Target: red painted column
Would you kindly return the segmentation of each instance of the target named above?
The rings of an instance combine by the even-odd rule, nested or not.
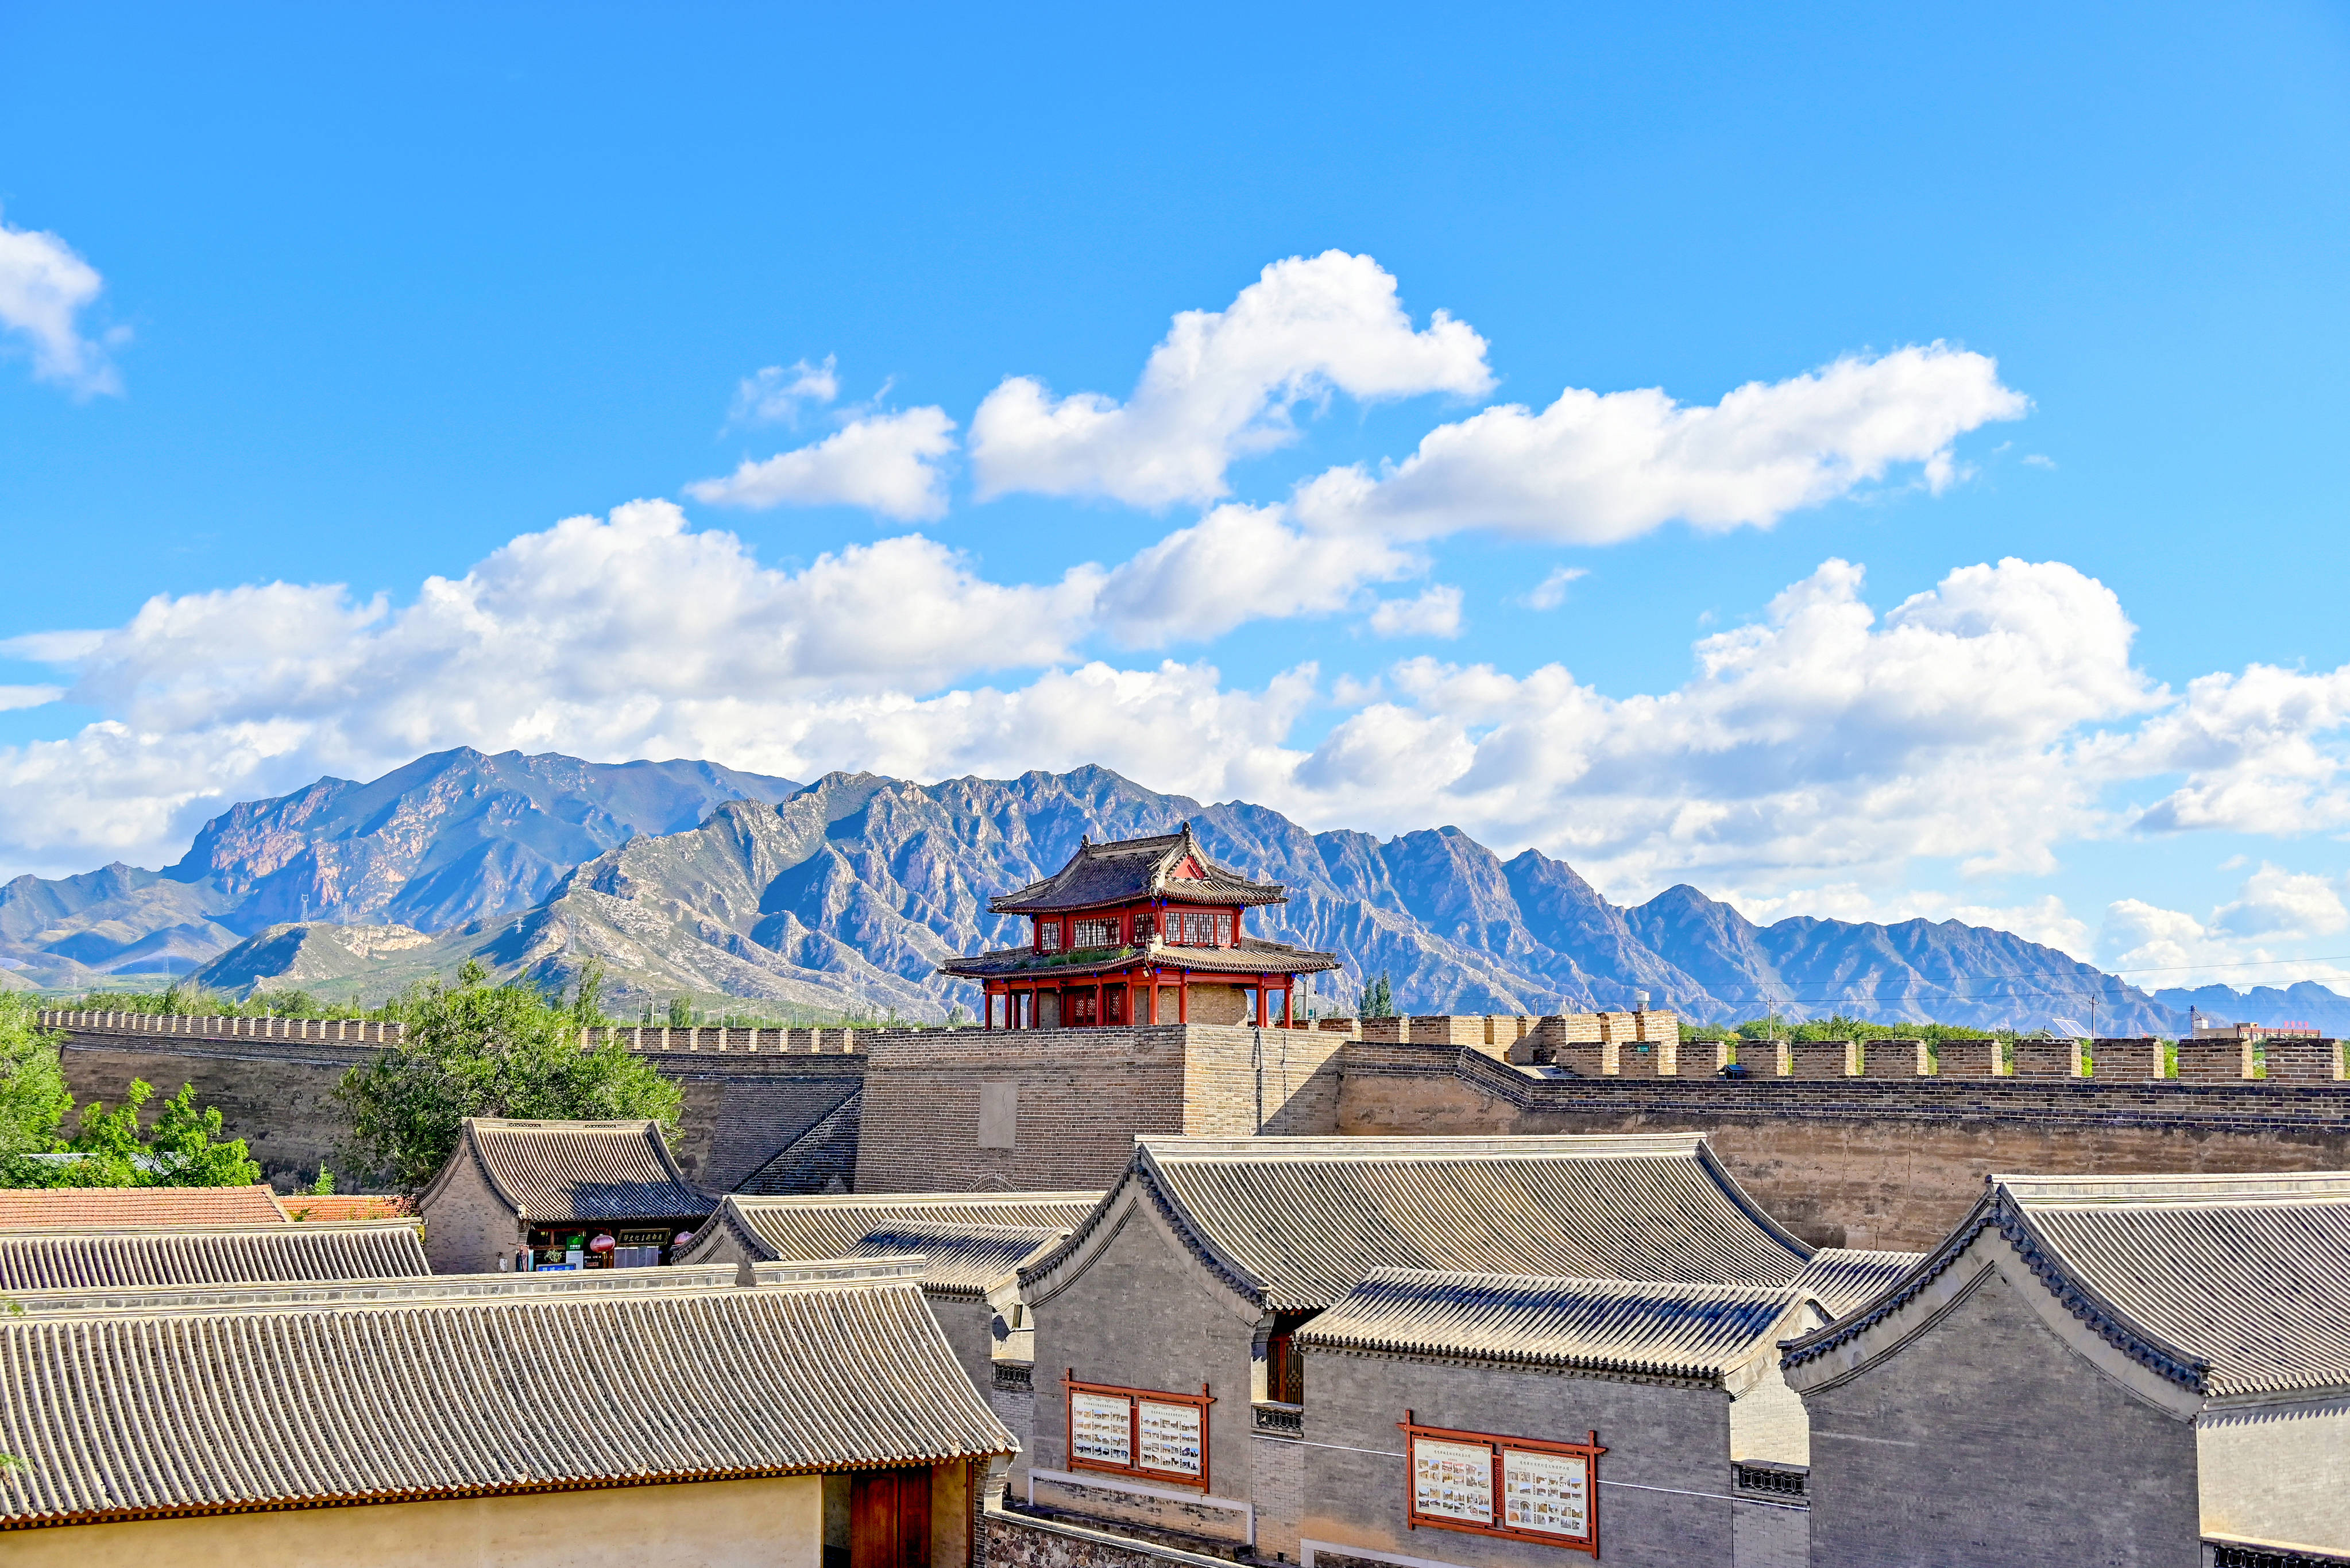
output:
[[[1268,1022],[1268,1000],[1266,981],[1267,977],[1261,975],[1258,989],[1256,1014],[1256,1025],[1262,1029]]]

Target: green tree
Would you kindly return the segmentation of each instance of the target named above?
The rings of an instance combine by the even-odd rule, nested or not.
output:
[[[25,1185],[16,1179],[21,1155],[53,1151],[57,1146],[57,1131],[74,1104],[62,1070],[59,1035],[37,1028],[35,1004],[22,993],[0,992],[0,1180],[9,1185]]]
[[[455,1148],[466,1116],[579,1119],[652,1118],[674,1127],[682,1094],[616,1038],[583,1049],[582,1028],[607,1023],[599,1006],[600,974],[591,968],[568,1003],[524,982],[490,986],[482,967],[469,961],[453,983],[433,982],[412,992],[399,1004],[406,1039],[347,1072],[335,1094],[351,1121],[349,1159],[361,1169],[385,1172],[404,1190],[415,1192],[435,1175]]]
[[[1388,1018],[1396,1015],[1389,976],[1384,971],[1366,986],[1361,1000],[1359,1013],[1362,1018]]]

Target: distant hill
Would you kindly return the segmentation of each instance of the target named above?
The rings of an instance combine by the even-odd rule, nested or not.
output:
[[[281,920],[208,963],[199,980],[238,991],[259,983],[375,995],[476,957],[497,972],[563,981],[597,959],[626,1006],[682,995],[748,997],[801,1013],[873,1012],[936,1020],[972,996],[932,972],[941,957],[1017,940],[1017,923],[984,913],[987,896],[1057,869],[1082,836],[1127,837],[1191,820],[1214,855],[1245,872],[1286,883],[1290,903],[1267,914],[1267,933],[1340,953],[1347,970],[1320,982],[1323,1006],[1351,1007],[1367,975],[1388,974],[1407,1011],[1545,1012],[1627,1005],[1638,991],[1697,1020],[1750,1017],[1774,1003],[1804,1016],[1842,1010],[1884,1020],[2042,1027],[2055,1013],[2085,1016],[2093,990],[2101,1033],[2175,1032],[2184,1012],[2060,952],[2000,930],[1950,922],[1856,923],[1797,918],[1762,927],[1686,885],[1630,909],[1610,904],[1567,865],[1530,850],[1505,861],[1452,827],[1381,839],[1352,831],[1310,833],[1274,811],[1241,803],[1211,805],[1149,790],[1103,768],[1003,780],[959,779],[931,784],[839,773],[767,802],[744,788],[679,832],[645,827],[588,854],[525,907],[495,877],[425,873],[433,898],[345,898],[332,925],[411,925],[425,940]],[[282,870],[248,871],[224,832],[200,841],[207,888],[268,885]],[[473,860],[404,833],[400,853],[421,866],[504,865],[481,851],[475,816],[452,812],[450,834],[473,838]],[[293,848],[276,866],[305,864],[296,826],[251,837]],[[354,863],[381,854],[355,833],[335,841]],[[434,909],[471,917],[434,922]]]
[[[723,800],[780,801],[801,789],[799,784],[694,761],[597,764],[557,755],[486,754],[464,748],[424,756],[367,784],[327,777],[285,797],[242,804],[204,825],[187,857],[161,873],[121,865],[54,881],[25,876],[0,887],[0,966],[43,988],[78,988],[117,978],[182,976],[275,923],[401,924],[432,932],[536,906],[574,866],[639,834],[668,834],[692,827]]]

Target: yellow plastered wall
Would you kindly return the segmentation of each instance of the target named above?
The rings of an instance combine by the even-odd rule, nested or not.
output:
[[[821,1478],[799,1477],[213,1516],[0,1532],[0,1559],[14,1568],[265,1568],[333,1564],[337,1568],[820,1568],[823,1526]]]

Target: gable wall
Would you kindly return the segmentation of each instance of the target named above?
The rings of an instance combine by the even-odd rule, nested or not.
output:
[[[1147,1389],[1197,1394],[1204,1382],[1215,1399],[1209,1417],[1209,1477],[1212,1496],[1246,1501],[1252,1493],[1250,1441],[1257,1328],[1236,1314],[1232,1293],[1214,1282],[1204,1265],[1168,1239],[1142,1199],[1117,1223],[1117,1233],[1059,1293],[1042,1302],[1031,1297],[1035,1345],[1033,1441],[1014,1461],[1014,1494],[1025,1498],[1030,1469],[1067,1470],[1066,1378]],[[1084,1493],[1039,1482],[1037,1501],[1197,1533],[1227,1533],[1239,1516],[1232,1511],[1189,1510],[1124,1497],[1111,1490]]]
[[[461,1146],[448,1179],[420,1210],[427,1257],[435,1273],[479,1273],[498,1272],[502,1262],[511,1270],[513,1254],[522,1243],[523,1229],[516,1217],[497,1196],[473,1159]]]
[[[2195,1428],[2136,1399],[2062,1344],[2014,1287],[1995,1272],[1904,1346],[1838,1385],[1805,1395],[1812,1444],[1813,1568],[1883,1568],[1887,1563],[2066,1564],[2071,1568],[2196,1568],[2201,1560]]]

